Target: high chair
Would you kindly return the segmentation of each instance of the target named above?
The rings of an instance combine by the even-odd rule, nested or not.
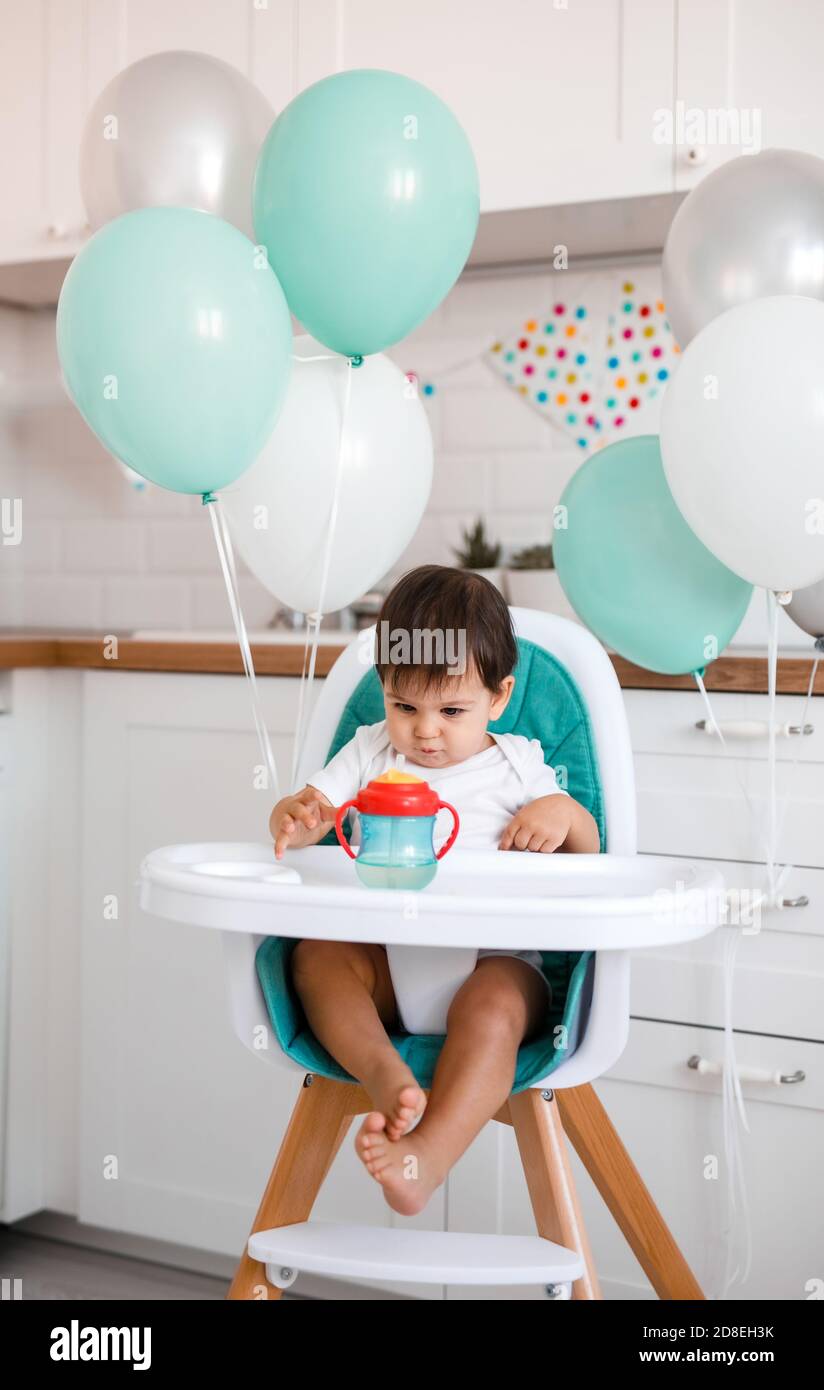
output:
[[[269,845],[174,845],[152,852],[141,865],[141,905],[152,913],[222,929],[232,1021],[239,1038],[262,1059],[303,1073],[302,1085],[228,1295],[229,1299],[279,1298],[301,1271],[346,1277],[440,1284],[544,1285],[551,1297],[602,1298],[571,1170],[567,1142],[571,1142],[660,1299],[698,1300],[704,1297],[590,1083],[618,1060],[629,1036],[629,949],[704,936],[723,921],[723,879],[715,869],[637,855],[633,763],[623,697],[611,661],[597,639],[582,626],[554,615],[512,608],[520,655],[510,707],[491,729],[541,737],[548,764],[568,771],[568,790],[595,815],[601,836],[601,856],[477,851],[455,849],[440,863],[437,879],[418,895],[377,891],[357,885],[349,858],[329,844],[288,852],[279,867]],[[297,938],[308,937],[385,942],[403,1030],[393,1040],[427,1094],[444,1036],[448,1006],[485,945],[540,948],[554,994],[546,1034],[521,1046],[512,1094],[492,1119],[514,1129],[535,1219],[537,1236],[509,1236],[361,1226],[310,1220],[313,1203],[354,1118],[374,1108],[368,1093],[313,1039],[291,986],[287,958]],[[336,662],[315,703],[298,772],[298,787],[364,724],[384,717],[376,671],[362,662],[367,634],[359,633]],[[277,1045],[259,1050],[261,1026],[273,1027]],[[558,1022],[565,1045],[555,1046]]]

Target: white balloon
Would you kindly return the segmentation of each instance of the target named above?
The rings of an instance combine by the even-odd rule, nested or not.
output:
[[[350,368],[345,357],[334,355],[309,335],[295,337],[295,359],[285,402],[275,430],[257,460],[234,484],[219,493],[234,544],[253,574],[277,599],[302,613],[318,612],[324,560],[336,479],[347,372],[351,372],[351,390],[346,422],[337,514],[322,611],[337,611],[370,589],[393,565],[416,532],[430,493],[433,467],[432,439],[427,416],[414,386],[400,369],[381,353],[367,356],[360,367]],[[299,361],[319,353],[325,360]]]
[[[91,227],[95,229],[127,211],[149,206],[171,205],[195,208],[223,217],[255,241],[252,217],[252,184],[259,150],[276,115],[263,95],[239,70],[206,53],[173,50],[149,55],[119,72],[100,93],[86,120],[80,151],[80,186]]]
[[[695,534],[732,570],[750,582],[776,591],[801,589],[824,577],[824,536],[818,529],[824,520],[824,302],[792,295],[767,297],[738,305],[711,321],[689,344],[664,396],[660,433],[664,471],[676,503]]]

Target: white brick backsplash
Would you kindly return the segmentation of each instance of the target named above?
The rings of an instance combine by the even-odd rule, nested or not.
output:
[[[442,447],[453,452],[485,449],[491,452],[526,450],[537,451],[551,446],[550,426],[537,412],[526,407],[518,396],[493,378],[490,373],[490,386],[465,389],[455,387],[443,393],[441,404],[443,426]]]
[[[59,567],[61,526],[57,521],[41,522],[29,519],[29,511],[24,498],[22,510],[21,541],[17,549],[21,569],[26,574],[34,572],[53,572]]]
[[[198,579],[191,582],[192,603],[191,629],[225,629],[233,632],[233,620],[225,585],[219,571],[216,557],[216,577]],[[272,595],[252,576],[245,576],[238,573],[238,584],[243,617],[247,629],[261,629],[267,627],[281,605],[279,600]]]
[[[388,574],[376,582],[385,593],[393,581],[404,572],[421,564],[452,564],[454,558],[447,548],[442,531],[440,518],[425,515],[412,540]]]
[[[200,516],[190,521],[154,521],[149,524],[147,568],[150,573],[195,573],[211,575],[219,563],[217,549],[207,508],[200,503]]]
[[[59,388],[53,310],[23,314],[0,308],[0,373],[46,385],[57,378],[53,402],[0,419],[0,494],[23,497],[24,543],[11,558],[0,551],[0,622],[126,630],[137,627],[232,629],[231,616],[210,525],[199,495],[181,495],[153,485],[135,490]],[[378,582],[384,590],[395,576],[420,563],[453,564],[461,529],[483,516],[491,539],[502,542],[505,558],[515,548],[550,539],[552,510],[583,454],[505,384],[480,356],[496,340],[519,332],[527,318],[541,315],[559,298],[575,298],[586,283],[621,272],[601,271],[468,276],[455,286],[432,316],[386,354],[403,372],[412,370],[435,387],[434,395],[421,397],[432,431],[435,460],[433,487],[425,515],[405,552]],[[254,579],[237,556],[245,620],[250,628],[265,627],[279,603]],[[393,467],[392,440],[388,441],[386,467]]]
[[[551,511],[566,481],[567,470],[561,466],[565,456],[547,450],[541,453],[520,453],[507,457],[499,455],[490,461],[490,507],[494,512],[535,511],[537,522],[551,529]]]
[[[476,507],[481,515],[487,511],[490,500],[490,474],[493,461],[487,456],[480,454],[465,456],[443,453],[435,462],[433,481],[428,507],[430,513],[453,511],[465,512],[467,508]]]
[[[103,594],[100,579],[72,577],[59,573],[52,576],[27,576],[24,583],[22,622],[24,626],[80,628],[98,627],[103,617]]]
[[[21,626],[24,622],[23,591],[23,582],[22,577],[10,574],[4,568],[0,570],[0,626]]]
[[[145,566],[145,539],[141,523],[112,519],[103,519],[83,522],[66,522],[63,529],[63,568],[68,572],[121,573],[139,573]]]
[[[134,576],[106,579],[102,584],[102,609],[101,620],[106,626],[107,631],[165,627],[179,629],[189,627],[190,597],[188,586],[175,577],[161,578],[144,574]]]

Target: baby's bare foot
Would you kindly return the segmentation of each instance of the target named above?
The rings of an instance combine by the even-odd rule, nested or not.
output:
[[[378,1113],[385,1117],[387,1138],[394,1141],[407,1133],[423,1113],[427,1102],[426,1094],[419,1086],[410,1068],[396,1054],[394,1059],[390,1058],[377,1066],[373,1073],[364,1079],[364,1085]]]
[[[387,1137],[383,1114],[373,1111],[366,1116],[355,1140],[356,1151],[370,1173],[383,1188],[386,1201],[398,1213],[409,1216],[418,1214],[426,1205],[435,1189],[443,1182],[445,1175],[426,1142],[425,1138],[419,1131],[393,1142]]]

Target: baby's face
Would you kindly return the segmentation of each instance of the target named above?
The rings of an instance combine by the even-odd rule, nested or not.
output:
[[[387,677],[384,695],[387,726],[392,745],[410,761],[423,767],[440,768],[460,762],[489,746],[486,730],[489,722],[498,718],[507,704],[515,678],[511,675],[506,678],[498,695],[493,695],[470,669],[463,676],[449,678],[440,689],[423,691],[411,683],[400,692],[395,688],[391,675]]]

